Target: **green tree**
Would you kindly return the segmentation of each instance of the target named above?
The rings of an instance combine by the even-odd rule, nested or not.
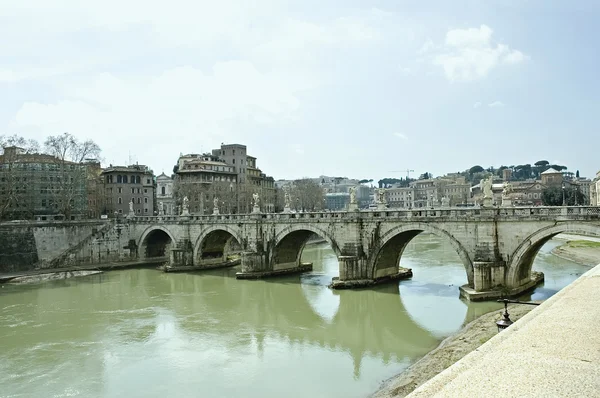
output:
[[[476,165],[472,167],[471,167],[468,172],[471,176],[472,175],[476,173],[480,173],[485,171],[482,166]]]

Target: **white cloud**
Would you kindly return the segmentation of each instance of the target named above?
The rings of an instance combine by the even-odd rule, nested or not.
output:
[[[475,102],[473,105],[473,108],[476,109],[480,107],[481,107],[482,103],[478,101],[479,102]]]
[[[426,54],[433,50],[435,47],[434,43],[430,38],[426,40],[426,41],[418,51],[418,54]]]
[[[503,107],[506,105],[503,102],[499,101],[495,101],[493,102],[488,104],[488,107],[495,108],[499,107]]]
[[[449,81],[468,81],[486,77],[491,71],[501,65],[512,65],[520,63],[529,58],[519,50],[512,49],[507,45],[494,42],[492,38],[493,30],[484,24],[480,28],[458,29],[449,30],[446,35],[444,45],[432,59],[433,64],[442,67],[446,76]]]
[[[399,138],[404,140],[408,140],[408,137],[404,134],[399,132],[395,132],[397,133],[394,133],[394,137],[395,136]]]

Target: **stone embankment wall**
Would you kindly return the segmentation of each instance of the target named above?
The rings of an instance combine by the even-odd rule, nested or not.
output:
[[[136,254],[135,244],[130,244],[127,231],[127,226],[115,225],[112,221],[94,221],[76,222],[14,222],[0,224],[0,272],[17,272],[30,270],[38,268],[56,268],[65,266],[95,264],[117,261],[124,261],[129,260],[131,256]]]

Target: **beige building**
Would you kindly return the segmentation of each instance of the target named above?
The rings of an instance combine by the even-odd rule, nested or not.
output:
[[[454,206],[468,202],[470,197],[470,185],[463,176],[449,175],[433,179],[419,180],[410,183],[409,187],[394,187],[386,190],[386,199],[389,207],[414,208],[435,207],[441,205],[443,198],[447,198],[450,206]]]
[[[154,197],[155,199],[155,185],[153,172],[146,165],[136,165],[126,166],[115,166],[111,165],[102,171],[101,176],[103,182],[104,200],[103,213],[110,217],[118,215],[129,215],[129,204],[133,203],[133,211],[136,216],[152,216],[155,212]]]
[[[600,171],[598,171],[595,178],[592,180],[592,184],[590,186],[590,204],[593,206],[600,206]]]
[[[156,199],[157,209],[160,214],[162,208],[163,215],[176,215],[178,214],[175,201],[174,192],[174,180],[163,172],[156,179]]]

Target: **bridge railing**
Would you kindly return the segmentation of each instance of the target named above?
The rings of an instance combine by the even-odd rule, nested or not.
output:
[[[183,219],[201,223],[230,222],[234,223],[251,220],[303,221],[316,219],[335,220],[367,219],[395,219],[404,220],[424,218],[467,218],[480,219],[497,217],[512,219],[518,219],[535,217],[578,218],[587,217],[600,218],[600,207],[592,206],[539,207],[514,207],[474,208],[434,208],[400,209],[389,208],[384,210],[343,211],[301,212],[291,213],[266,213],[244,214],[203,215],[177,216],[137,216],[127,220],[131,222],[151,223],[164,222],[179,222]]]

